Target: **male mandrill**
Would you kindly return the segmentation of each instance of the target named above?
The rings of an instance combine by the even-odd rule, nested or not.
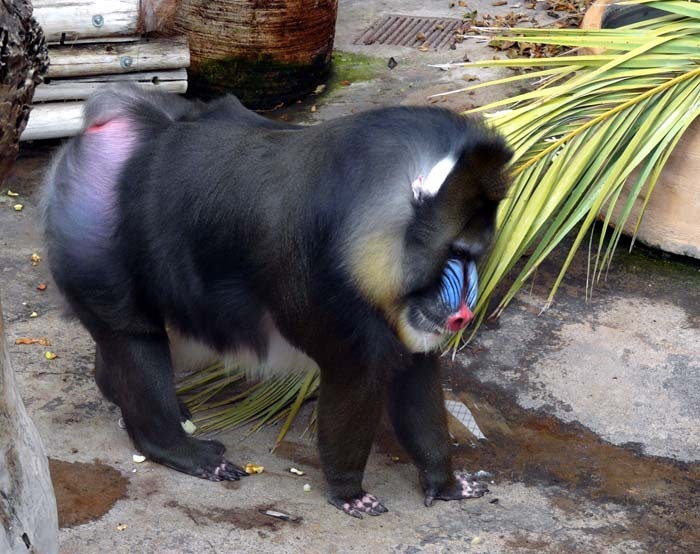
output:
[[[485,250],[493,230],[496,209],[507,187],[506,166],[511,156],[502,139],[479,123],[434,107],[398,107],[375,110],[308,127],[275,123],[247,110],[232,96],[204,105],[164,94],[123,87],[101,90],[86,104],[84,130],[59,152],[48,173],[44,209],[50,267],[59,288],[96,343],[96,382],[106,398],[120,406],[127,430],[137,449],[150,459],[180,471],[211,480],[236,480],[246,472],[226,460],[222,443],[188,437],[180,423],[189,416],[176,397],[173,372],[179,340],[271,372],[316,363],[321,371],[318,442],[330,503],[352,516],[378,515],[387,509],[361,487],[364,469],[382,411],[386,405],[399,440],[416,463],[426,502],[482,496],[486,487],[452,468],[438,357],[445,338],[469,324],[476,283],[474,261]]]

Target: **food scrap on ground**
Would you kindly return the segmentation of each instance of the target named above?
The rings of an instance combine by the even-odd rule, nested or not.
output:
[[[197,428],[196,425],[190,420],[188,419],[180,423],[183,429],[186,433],[190,435],[194,434]]]
[[[249,463],[245,465],[244,470],[249,474],[259,474],[263,473],[264,469],[264,466],[251,463]]]

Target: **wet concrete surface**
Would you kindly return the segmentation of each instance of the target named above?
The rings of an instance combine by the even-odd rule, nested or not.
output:
[[[107,513],[117,501],[126,497],[126,493],[128,481],[120,472],[101,462],[86,463],[78,462],[70,462],[49,458],[49,466],[56,499],[59,516],[59,527],[74,527],[98,519]]]
[[[21,195],[11,199],[0,189],[0,281],[8,338],[21,392],[48,450],[59,501],[63,554],[102,552],[392,552],[405,554],[423,552],[700,552],[700,365],[700,264],[693,260],[669,258],[637,248],[630,255],[621,247],[605,282],[598,284],[591,301],[586,302],[586,253],[579,254],[551,309],[539,314],[565,250],[557,252],[496,323],[483,328],[476,340],[452,360],[445,358],[445,388],[470,407],[487,440],[478,441],[455,425],[455,455],[460,467],[493,471],[491,493],[482,499],[424,507],[415,471],[384,422],[369,462],[365,484],[391,511],[383,516],[359,521],[347,517],[324,502],[324,485],[313,441],[302,437],[311,408],[307,406],[283,444],[270,454],[277,428],[269,428],[249,437],[244,429],[220,434],[233,462],[264,464],[265,472],[234,483],[209,483],[150,463],[134,464],[131,441],[117,424],[119,411],[100,396],[92,379],[94,346],[76,321],[64,318],[62,305],[43,260],[33,266],[31,253],[43,254],[37,204],[39,179],[57,142],[26,145],[8,187]],[[351,83],[271,116],[308,123],[383,104],[428,102],[427,94],[463,85],[463,75],[430,70],[425,64],[494,55],[485,46],[469,43],[454,51],[417,53],[402,47],[368,47],[351,44],[357,34],[382,13],[450,15],[446,2],[341,2],[336,55],[347,57],[338,77],[348,76],[348,65],[360,65]],[[454,95],[443,103],[457,110],[484,101],[485,97]],[[295,523],[268,518],[260,512],[272,508],[302,519]],[[51,346],[13,344],[21,337],[47,338]],[[288,473],[291,464],[306,472],[302,477]],[[385,69],[387,57],[395,57],[399,66]],[[26,207],[19,213],[11,208],[19,200]],[[497,10],[484,1],[478,9]],[[47,349],[59,356],[47,361]],[[490,74],[471,70],[484,80]]]

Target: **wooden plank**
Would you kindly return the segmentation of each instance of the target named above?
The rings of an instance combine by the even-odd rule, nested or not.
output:
[[[190,60],[188,44],[185,37],[146,39],[137,41],[112,44],[75,45],[52,48],[49,52],[50,63],[47,78],[58,78],[138,72],[158,70],[177,69],[189,66]]]
[[[145,88],[183,94],[187,91],[187,73],[184,68],[175,70],[130,73],[124,74],[102,75],[65,79],[54,79],[37,87],[33,99],[34,103],[72,100],[83,100],[100,87],[106,84],[121,82],[128,82],[136,84]]]
[[[64,103],[50,103],[37,105],[32,108],[27,125],[19,140],[23,141],[66,137],[75,135],[81,130],[83,123],[83,110],[84,102],[66,102]]]
[[[33,0],[34,16],[42,27],[49,43],[59,42],[63,39],[68,41],[85,38],[114,36],[134,34],[138,29],[140,0]]]

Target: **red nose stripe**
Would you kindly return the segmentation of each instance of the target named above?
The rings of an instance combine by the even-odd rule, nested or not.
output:
[[[457,332],[466,327],[473,318],[473,314],[465,304],[462,304],[459,311],[451,315],[447,318],[446,325],[447,329],[452,332]]]

